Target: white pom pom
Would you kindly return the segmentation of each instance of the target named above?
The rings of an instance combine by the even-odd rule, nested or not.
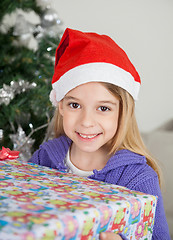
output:
[[[58,103],[58,101],[56,99],[56,91],[53,89],[52,89],[49,96],[50,100],[51,101],[53,106],[57,107]]]

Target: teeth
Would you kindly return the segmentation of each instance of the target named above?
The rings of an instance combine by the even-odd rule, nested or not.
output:
[[[97,136],[97,134],[93,135],[84,135],[80,133],[79,134],[82,138],[89,139],[93,138]]]

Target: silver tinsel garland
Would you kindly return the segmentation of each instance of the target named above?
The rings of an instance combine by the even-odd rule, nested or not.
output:
[[[44,128],[48,127],[48,123],[42,125],[34,129],[32,124],[30,123],[29,125],[31,130],[30,134],[27,136],[22,127],[19,124],[17,132],[13,134],[10,134],[9,136],[13,143],[13,149],[17,151],[20,151],[20,153],[19,155],[21,160],[26,162],[27,161],[30,159],[31,155],[31,149],[35,141],[35,139],[32,139],[31,136],[36,132],[43,128]]]
[[[14,81],[11,81],[10,85],[3,84],[3,88],[0,89],[0,105],[5,104],[6,106],[11,102],[9,101],[13,100],[16,95],[26,91],[26,90],[35,88],[38,85],[35,82],[31,83],[28,82],[23,80],[19,80],[18,82]]]
[[[26,161],[31,157],[31,149],[33,144],[35,140],[29,137],[27,137],[24,131],[21,126],[19,126],[16,134],[11,134],[9,135],[13,143],[14,150],[20,151],[20,156],[21,160]]]

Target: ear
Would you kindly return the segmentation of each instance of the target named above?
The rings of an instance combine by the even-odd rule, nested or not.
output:
[[[64,112],[63,109],[63,100],[61,100],[58,104],[58,108],[59,112],[61,115],[62,117]]]

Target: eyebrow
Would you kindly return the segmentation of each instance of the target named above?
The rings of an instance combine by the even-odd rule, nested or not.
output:
[[[71,96],[65,96],[64,99],[67,100],[74,100],[79,101],[79,99]]]
[[[100,105],[101,103],[104,104],[108,104],[117,105],[117,102],[115,102],[104,100],[106,101],[102,100],[104,101],[99,101]]]
[[[108,104],[117,105],[117,102],[113,102],[108,100],[101,100],[103,101],[98,101],[99,104]],[[80,99],[70,96],[65,96],[64,99],[67,100],[71,100],[80,101]]]

